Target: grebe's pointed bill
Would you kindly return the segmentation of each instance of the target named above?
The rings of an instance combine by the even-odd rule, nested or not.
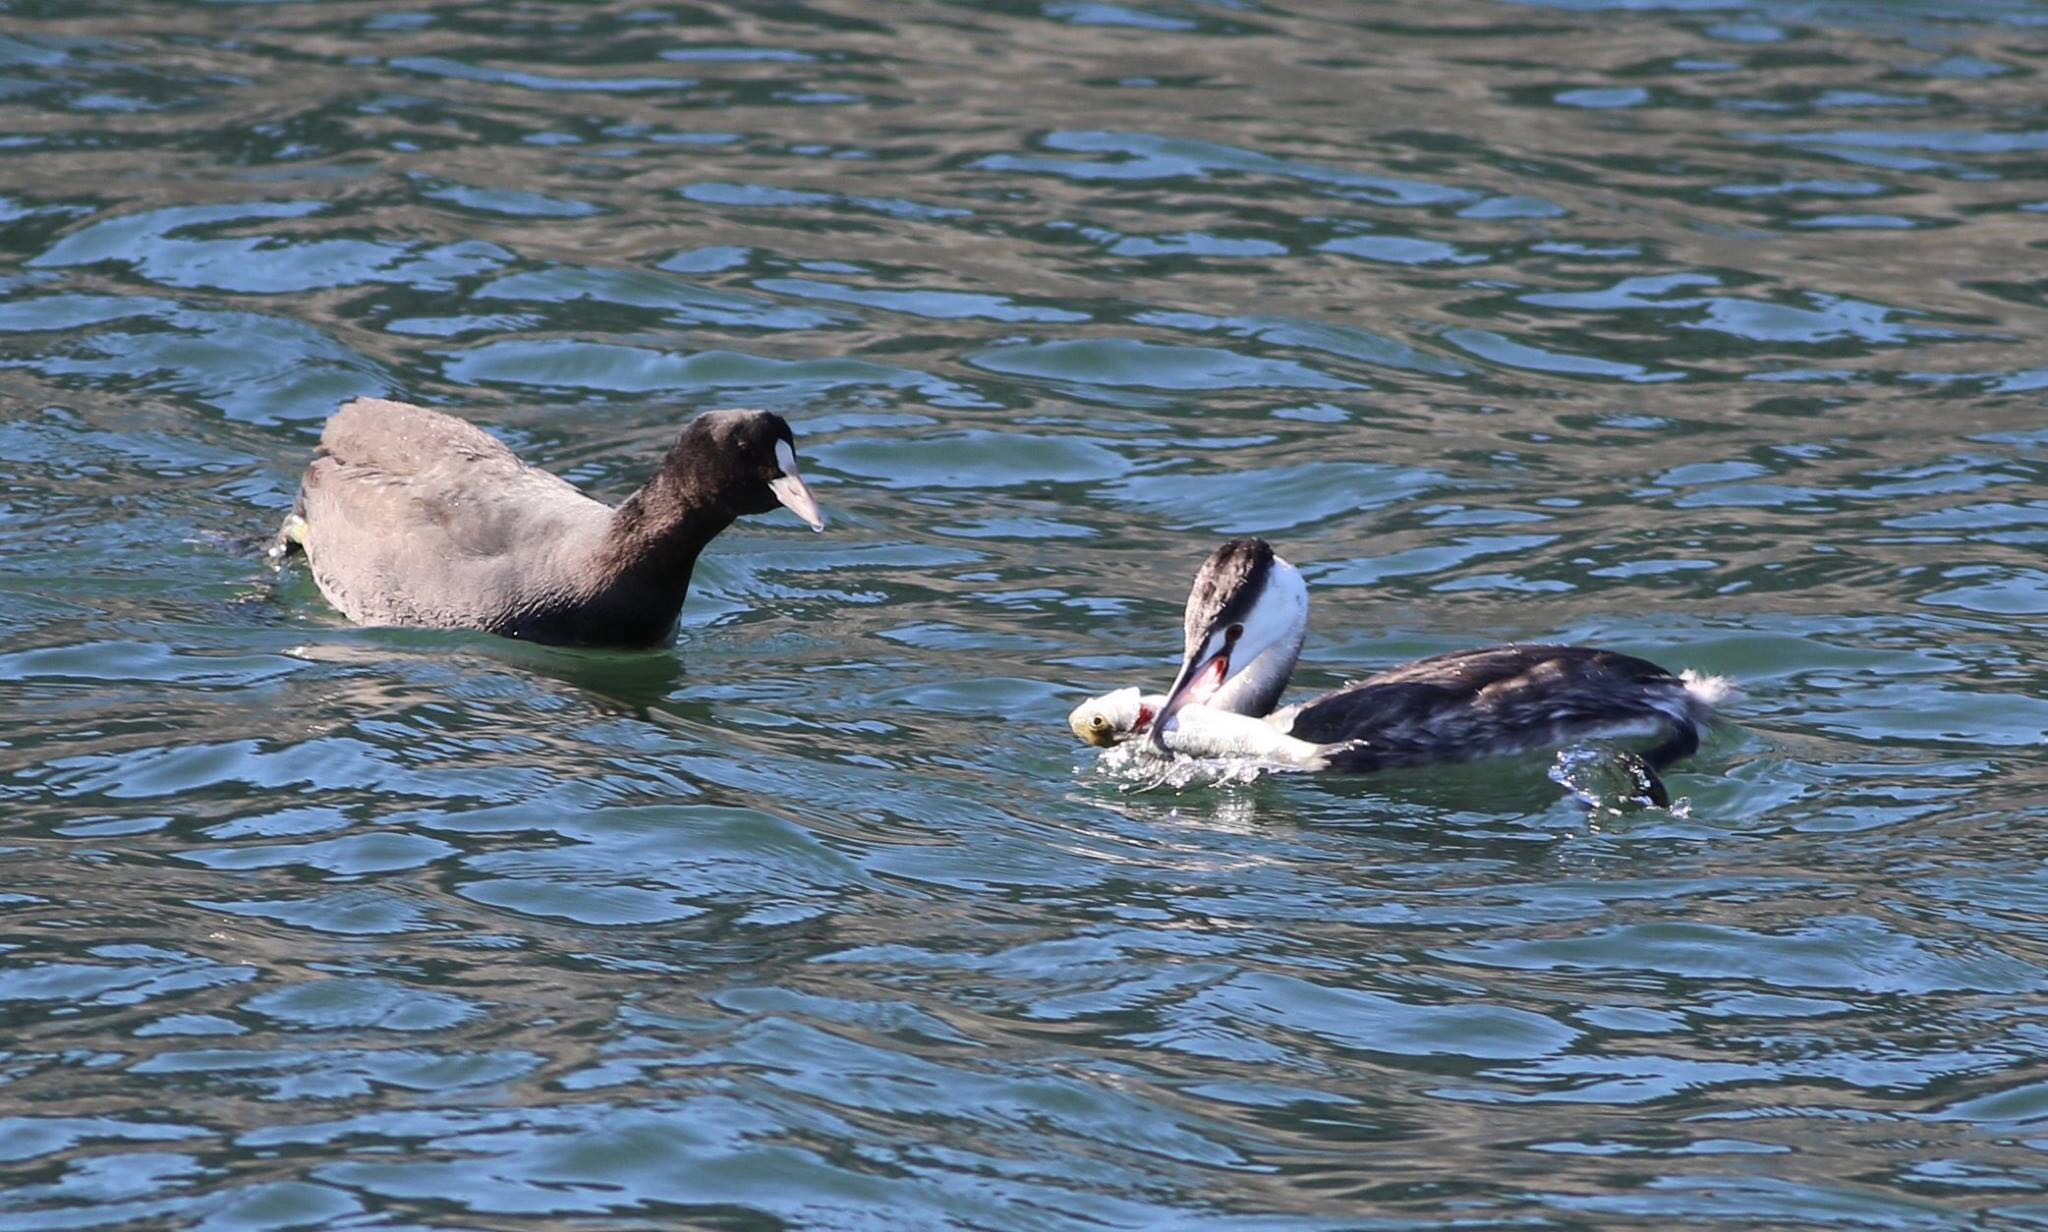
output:
[[[1298,572],[1259,538],[1224,542],[1201,566],[1190,592],[1184,616],[1184,658],[1178,674],[1151,726],[1149,737],[1155,748],[1165,751],[1164,730],[1171,715],[1184,704],[1200,703],[1242,714],[1262,715],[1272,709],[1290,676],[1306,629],[1307,589]]]
[[[1152,747],[1161,752],[1168,752],[1164,734],[1169,719],[1181,708],[1197,698],[1214,692],[1228,671],[1231,642],[1221,633],[1205,640],[1196,651],[1188,653],[1146,737]]]
[[[823,516],[814,498],[800,476],[792,446],[789,442],[778,440],[775,445],[775,453],[780,472],[768,485],[776,500],[807,524],[815,532],[822,532],[825,524]]]

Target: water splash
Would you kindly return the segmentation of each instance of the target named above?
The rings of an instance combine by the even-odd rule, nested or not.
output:
[[[1621,815],[1657,808],[1652,799],[1647,767],[1637,755],[1607,746],[1593,745],[1568,748],[1558,752],[1546,775],[1565,790],[1567,796],[1595,815]],[[1676,797],[1666,811],[1677,817],[1690,817],[1690,800]]]
[[[1202,787],[1247,785],[1271,773],[1301,773],[1300,767],[1246,756],[1199,758],[1181,755],[1161,756],[1144,741],[1132,740],[1103,751],[1093,764],[1096,773],[1113,782],[1126,792],[1181,791]]]

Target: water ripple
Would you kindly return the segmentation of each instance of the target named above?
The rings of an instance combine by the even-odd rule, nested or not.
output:
[[[2048,890],[2036,839],[2047,810],[2045,305],[2033,255],[2048,202],[2035,9],[2016,0],[1824,6],[1787,0],[1447,0],[1432,7],[1056,1],[998,5],[577,6],[12,5],[0,45],[0,696],[1,1225],[11,1228],[541,1226],[1303,1230],[1437,1226],[1971,1228],[2039,1224]],[[462,633],[349,628],[296,565],[274,575],[260,559],[332,406],[367,393],[455,408],[598,497],[623,497],[698,409],[740,403],[784,412],[833,526],[814,538],[784,514],[742,520],[700,560],[675,646],[635,655],[525,646]],[[1188,575],[1220,536],[1272,535],[1314,594],[1300,695],[1425,655],[1501,639],[1589,641],[1742,682],[1700,752],[1667,772],[1676,808],[1622,807],[1598,749],[1351,780],[1215,765],[1122,776],[1062,725],[1080,697],[1172,677]]]

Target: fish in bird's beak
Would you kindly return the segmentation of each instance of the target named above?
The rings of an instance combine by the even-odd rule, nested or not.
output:
[[[824,518],[814,498],[800,476],[792,446],[786,441],[777,441],[775,445],[776,458],[781,473],[767,484],[777,501],[817,532],[824,530]]]
[[[1072,710],[1067,718],[1070,729],[1083,743],[1100,748],[1111,747],[1134,735],[1153,720],[1156,699],[1143,698],[1137,687],[1128,687],[1087,699]]]

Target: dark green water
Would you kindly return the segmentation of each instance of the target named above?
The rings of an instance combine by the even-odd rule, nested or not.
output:
[[[1981,1228],[2048,1224],[2048,561],[2048,8],[2029,3],[1437,3],[201,4],[0,1],[0,1229],[738,1229]],[[332,406],[367,392],[458,408],[596,493],[622,495],[694,410],[739,404],[783,411],[834,526],[813,537],[784,514],[736,527],[703,564],[673,651],[613,656],[342,625],[300,572],[273,579],[258,555]],[[1399,777],[1127,791],[1070,740],[1062,715],[1083,694],[1170,676],[1186,579],[1218,538],[1266,534],[1310,576],[1314,621],[1301,690],[1482,640],[1585,639],[1741,680],[1731,724],[1670,780],[1685,808],[1587,816],[1560,801],[1541,761]]]

